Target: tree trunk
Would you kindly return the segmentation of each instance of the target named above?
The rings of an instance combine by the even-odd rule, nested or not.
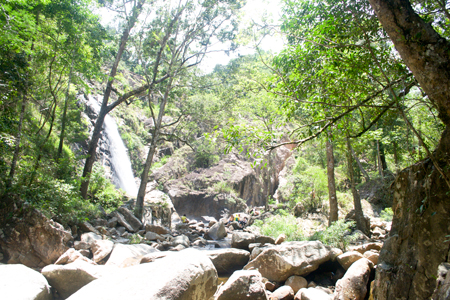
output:
[[[338,220],[338,204],[336,192],[335,177],[334,170],[335,166],[333,149],[333,145],[331,140],[332,138],[331,130],[328,130],[328,136],[326,140],[326,146],[327,168],[328,189],[329,195],[329,219],[328,226],[331,226],[332,223]]]
[[[169,81],[159,109],[158,117],[155,123],[155,128],[152,135],[152,138],[150,147],[141,177],[141,180],[136,201],[135,212],[135,216],[142,221],[143,213],[144,200],[145,196],[149,173],[152,163],[154,155],[155,154],[161,128],[162,119],[165,113],[165,107],[168,101],[170,89],[172,88],[173,78],[172,76]]]
[[[450,71],[450,44],[435,31],[430,24],[421,19],[413,10],[408,0],[369,0],[383,27],[389,35],[400,55],[439,112],[439,117],[446,126],[437,149],[433,154],[433,158],[444,173],[441,174],[429,158],[400,172],[393,185],[394,191],[394,217],[391,231],[380,253],[379,264],[374,285],[373,299],[430,299],[436,286],[436,279],[439,265],[448,260],[449,245],[446,239],[449,234],[448,221],[450,217],[450,202],[448,196],[449,188],[445,180],[450,174],[447,169],[450,150]]]
[[[119,62],[124,51],[129,37],[130,31],[134,26],[140,13],[145,0],[140,0],[133,9],[133,13],[126,28],[123,32],[121,38],[120,45],[110,72],[100,111],[94,127],[94,131],[91,139],[89,143],[88,152],[83,171],[80,191],[83,198],[86,199],[88,190],[90,177],[93,165],[95,161],[98,142],[105,117],[113,109],[107,106],[112,89],[112,86]]]
[[[75,59],[75,51],[74,51],[71,64],[66,92],[65,95],[65,100],[63,112],[61,128],[59,146],[58,148],[57,159],[60,159],[62,155],[63,145],[64,144],[65,132],[66,123],[67,113],[69,98],[70,87],[72,79],[74,63]]]
[[[358,229],[360,230],[368,236],[370,235],[370,226],[364,216],[363,212],[360,198],[359,193],[356,188],[355,180],[354,179],[353,160],[351,150],[351,146],[350,139],[351,138],[347,137],[347,154],[348,174],[351,186],[352,196],[353,194],[354,205],[355,217]]]
[[[380,149],[380,142],[377,140],[376,139],[377,153],[378,169],[379,175],[383,181],[384,177],[383,166],[381,158]]]
[[[357,163],[360,170],[364,177],[366,182],[368,182],[370,179],[370,177],[362,165],[358,157],[354,151],[354,150],[351,146],[351,151],[354,158]]]
[[[14,179],[17,162],[19,158],[20,150],[20,145],[22,133],[23,122],[26,108],[27,100],[26,91],[24,91],[22,100],[21,111],[19,121],[18,131],[17,136],[15,140],[15,148],[11,165],[11,167],[8,179],[6,182],[6,189],[12,188],[11,187]]]

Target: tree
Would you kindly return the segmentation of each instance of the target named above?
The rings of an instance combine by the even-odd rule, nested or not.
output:
[[[166,111],[166,107],[171,98],[177,98],[174,91],[182,90],[181,85],[188,74],[188,70],[198,65],[209,51],[210,45],[216,41],[227,42],[233,40],[237,27],[235,22],[236,12],[240,7],[240,3],[235,1],[201,1],[197,3],[190,1],[181,1],[176,4],[164,1],[158,14],[161,18],[154,21],[149,29],[149,35],[144,41],[142,60],[144,70],[149,70],[146,74],[149,90],[148,97],[154,125],[149,149],[144,169],[141,175],[141,181],[136,202],[135,215],[142,219],[144,199],[148,180],[148,175],[161,134],[161,129],[175,124],[162,124],[162,118]],[[169,78],[160,91],[160,97],[156,97],[156,92],[152,83],[161,71],[167,73]],[[152,97],[159,99],[159,110],[157,116],[153,109]],[[150,42],[156,34],[158,43]],[[154,58],[145,56],[154,52]],[[184,97],[179,95],[179,100]]]
[[[328,135],[326,138],[326,144],[327,166],[328,192],[329,194],[329,204],[330,208],[329,215],[329,220],[328,224],[330,227],[332,223],[338,220],[338,202],[336,192],[335,176],[334,169],[335,169],[334,156],[331,130],[328,130]]]
[[[394,219],[389,241],[384,246],[380,260],[386,267],[378,270],[375,285],[374,298],[381,299],[403,298],[414,299],[430,299],[436,286],[435,274],[440,263],[447,261],[448,251],[448,223],[450,207],[448,199],[449,184],[448,157],[450,142],[450,75],[448,71],[450,64],[449,50],[450,45],[439,25],[448,21],[448,12],[445,4],[438,6],[445,17],[435,19],[436,23],[429,23],[418,15],[412,7],[410,1],[400,0],[368,0],[406,65],[410,68],[429,100],[439,113],[439,117],[446,127],[442,134],[438,147],[433,153],[427,150],[428,159],[401,172],[397,178],[395,185],[394,210]],[[405,120],[420,140],[421,135],[413,128],[402,111],[400,111]],[[426,170],[421,174],[413,173],[420,170]],[[424,253],[434,253],[428,257]],[[421,7],[426,11],[427,5]],[[428,22],[431,14],[427,14]],[[403,255],[400,251],[407,251]],[[429,3],[441,3],[430,1]],[[433,191],[429,191],[432,185]],[[393,92],[394,97],[398,96]]]
[[[87,197],[90,176],[95,159],[96,151],[102,128],[106,115],[118,105],[122,103],[130,97],[129,94],[135,95],[133,93],[129,93],[122,96],[112,104],[108,105],[109,100],[113,87],[114,78],[116,75],[118,66],[125,48],[132,29],[135,25],[142,10],[145,0],[140,0],[131,8],[131,15],[126,15],[126,22],[120,40],[116,55],[107,80],[106,88],[104,93],[100,111],[93,130],[92,136],[89,143],[87,156],[82,175],[82,181],[80,189],[83,198]],[[135,90],[133,91],[136,95],[139,92]],[[126,11],[125,6],[127,4],[124,4],[123,10]]]

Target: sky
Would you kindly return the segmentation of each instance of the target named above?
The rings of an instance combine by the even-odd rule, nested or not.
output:
[[[241,11],[241,26],[243,28],[254,22],[261,24],[263,18],[267,19],[270,24],[279,24],[279,20],[281,15],[281,0],[247,0],[246,4]],[[235,51],[228,55],[223,52],[214,52],[207,55],[200,66],[200,69],[207,73],[211,72],[214,68],[216,64],[226,65],[230,60],[239,56],[255,53],[254,45],[250,44],[246,45],[242,45]],[[272,36],[266,36],[259,45],[261,49],[278,53],[284,47],[284,42],[282,38],[276,35]],[[114,13],[104,8],[98,10],[103,26],[113,21]],[[223,45],[215,45],[211,50],[219,50],[224,48]]]

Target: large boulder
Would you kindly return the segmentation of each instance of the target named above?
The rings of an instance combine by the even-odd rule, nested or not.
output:
[[[336,300],[361,300],[365,298],[367,291],[367,285],[369,278],[371,268],[372,264],[367,258],[362,258],[355,262],[354,262],[346,272],[343,278],[337,281],[336,286],[334,298]]]
[[[232,238],[231,245],[234,248],[240,249],[249,250],[249,246],[251,243],[255,243],[255,235],[251,233],[245,232],[233,232]]]
[[[78,260],[82,260],[92,264],[97,264],[86,257],[79,251],[78,251],[73,248],[70,248],[57,259],[54,264],[60,265],[67,264],[74,262]]]
[[[224,238],[227,236],[227,232],[223,223],[224,222],[217,222],[219,223],[215,223],[208,231],[207,234],[211,239],[215,240],[219,240]]]
[[[48,282],[43,275],[36,271],[32,270],[32,269],[20,264],[11,264],[7,265],[0,265],[0,297],[3,299],[19,299],[42,300],[49,300],[53,299]]]
[[[336,257],[337,260],[343,268],[347,270],[353,263],[360,259],[364,257],[363,255],[358,252],[354,251],[348,251],[350,252],[346,252]]]
[[[224,249],[210,250],[206,250],[205,252],[211,260],[216,268],[219,274],[229,274],[238,269],[240,269],[248,263],[250,255],[249,251],[239,249],[229,248],[222,248]]]
[[[306,275],[317,269],[319,265],[329,260],[332,256],[332,252],[329,247],[325,246],[319,241],[306,241],[302,242],[287,242],[280,245],[264,249],[256,258],[248,263],[243,269],[255,269],[259,270],[262,276],[272,281],[279,282],[285,281],[289,277],[293,275],[297,275],[301,276]]]
[[[140,220],[134,216],[134,214],[129,210],[125,207],[120,207],[118,210],[123,216],[127,222],[133,229],[132,233],[133,232],[137,232],[142,226],[142,224]]]
[[[114,246],[114,242],[107,240],[96,240],[96,241],[92,243],[91,248],[93,254],[93,258],[92,260],[97,263],[104,259],[106,257],[110,254]]]
[[[291,286],[285,285],[284,285],[275,290],[270,296],[270,299],[277,300],[290,300],[294,299],[294,295],[295,295],[294,291]]]
[[[130,267],[128,266],[139,264],[142,257],[149,253],[156,252],[160,251],[148,245],[142,244],[127,245],[121,244],[115,244],[110,256],[105,265],[111,265],[121,267]]]
[[[50,265],[43,268],[41,272],[45,277],[51,286],[57,290],[61,298],[65,299],[92,281],[100,277],[113,271],[114,267],[111,267],[95,265],[90,264],[83,261],[78,260],[74,262],[66,265]]]
[[[39,268],[53,263],[68,249],[67,244],[72,238],[70,232],[64,230],[63,226],[49,219],[36,209],[24,206],[23,211],[23,215],[19,218],[15,220],[14,226],[6,226],[0,230],[0,247],[6,256],[8,264],[23,264],[29,267]]]
[[[115,211],[111,214],[116,218],[117,218],[119,224],[123,226],[129,232],[135,232],[139,230],[137,229],[136,229],[130,224],[128,222],[124,216],[119,212],[117,211]]]
[[[67,299],[74,300],[83,300],[87,299],[106,300],[121,300],[162,299],[173,300],[177,299],[194,300],[203,300],[208,299],[213,296],[217,288],[217,273],[210,259],[203,253],[197,250],[191,249],[187,249],[179,252],[172,252],[165,257],[160,259],[156,259],[154,262],[141,264],[124,269],[117,273],[105,276],[94,281],[84,287]]]
[[[258,271],[254,270],[241,270],[233,273],[224,285],[220,287],[216,295],[216,300],[248,300],[267,300],[268,298],[265,290],[265,286],[261,275]]]

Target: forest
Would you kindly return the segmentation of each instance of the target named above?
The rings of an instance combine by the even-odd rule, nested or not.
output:
[[[68,227],[109,214],[131,199],[135,202],[134,214],[139,220],[145,215],[144,202],[156,177],[156,188],[171,195],[169,182],[182,173],[161,174],[165,165],[197,171],[212,168],[233,155],[250,164],[260,177],[262,195],[258,201],[244,199],[233,185],[223,181],[212,183],[209,189],[232,195],[250,208],[254,206],[283,208],[284,217],[282,227],[297,222],[287,215],[296,207],[325,216],[329,228],[353,209],[356,228],[369,236],[371,228],[364,215],[361,192],[376,189],[377,215],[392,219],[392,229],[379,260],[391,267],[377,273],[377,299],[428,299],[436,286],[435,275],[440,264],[449,261],[450,172],[448,165],[450,110],[450,14],[447,0],[387,0],[349,1],[285,0],[280,1],[281,18],[275,23],[270,17],[244,22],[245,0],[1,0],[0,18],[0,228],[11,227],[28,207],[36,208],[47,217]],[[105,124],[111,116],[115,121],[129,157],[136,186],[131,192],[118,188],[111,175],[111,166],[104,163],[102,146]],[[292,163],[283,186],[271,176],[279,166],[277,152],[282,147],[292,151]],[[280,52],[260,48],[261,41],[275,37],[284,43]],[[217,61],[211,70],[204,69],[205,61],[217,51],[231,56],[225,62]],[[97,96],[99,109],[95,112],[86,104]],[[115,17],[107,26],[99,10]],[[192,158],[186,167],[178,161],[187,154]],[[252,48],[251,54],[236,54],[244,46]],[[395,284],[389,285],[389,280],[403,283],[408,289]],[[292,240],[305,234],[293,231]]]

